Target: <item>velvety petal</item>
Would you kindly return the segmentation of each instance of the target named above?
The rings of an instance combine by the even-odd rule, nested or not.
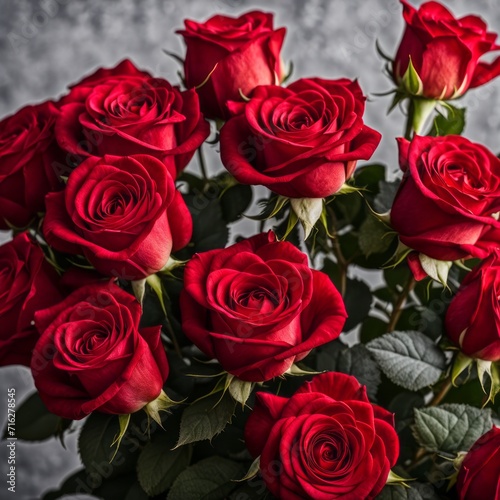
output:
[[[15,364],[21,364],[29,366],[33,348],[40,335],[33,324],[34,316],[36,311],[53,305],[62,299],[62,291],[59,286],[57,273],[45,259],[43,252],[35,242],[31,240],[27,233],[22,233],[0,247],[0,288],[10,293],[2,295],[2,304],[0,308],[0,318],[2,322],[2,332],[0,336],[0,366]]]
[[[477,66],[474,72],[470,86],[472,88],[480,86],[487,83],[494,78],[500,75],[500,57],[497,57],[492,63],[480,62]]]
[[[185,20],[185,29],[177,32],[183,36],[187,47],[187,52],[184,64],[184,73],[188,87],[197,87],[203,111],[209,117],[227,118],[226,101],[231,100],[241,100],[239,89],[247,96],[258,84],[274,84],[282,78],[280,52],[286,29],[273,30],[272,15],[256,11],[243,14],[238,19],[225,16],[215,16],[204,23],[199,23],[189,20]],[[196,57],[203,52],[204,58]],[[260,21],[266,19],[265,23]]]
[[[468,66],[472,56],[470,51],[465,44],[455,37],[440,37],[427,44],[423,57],[422,65],[419,75],[425,83],[424,88],[424,95],[433,98],[437,98],[441,96],[445,99],[449,98],[454,95],[456,91],[462,87],[462,84],[470,78],[468,74]]]
[[[292,198],[322,198],[337,192],[353,172],[357,160],[370,158],[381,139],[380,134],[372,129],[363,125],[364,98],[357,83],[346,80],[324,80],[316,78],[298,80],[286,89],[274,86],[260,86],[255,89],[243,112],[228,120],[221,130],[221,158],[224,165],[241,183],[266,186],[275,193]]]
[[[245,442],[248,449],[253,457],[259,456],[267,442],[269,434],[274,424],[279,419],[282,410],[288,399],[281,397],[272,395],[267,393],[260,392],[257,393],[254,406],[245,426]]]
[[[169,370],[165,352],[160,341],[160,328],[146,328],[139,332],[138,327],[141,315],[141,307],[134,297],[113,284],[91,284],[76,290],[64,300],[51,308],[37,312],[35,322],[42,335],[36,344],[31,363],[31,367],[35,382],[42,399],[50,411],[65,418],[80,419],[95,410],[116,414],[126,414],[136,411],[158,396]],[[98,328],[100,332],[91,344],[87,343],[86,332],[93,335]]]
[[[366,389],[354,377],[338,372],[328,372],[315,376],[312,381],[306,382],[297,390],[295,394],[305,393],[304,392],[325,394],[335,400],[340,401],[356,400],[368,402],[368,398],[366,394]]]
[[[493,427],[491,430],[479,438],[466,455],[459,471],[456,487],[460,500],[474,500],[479,490],[483,496],[497,500],[500,492],[500,482],[498,471],[500,464],[500,427]]]

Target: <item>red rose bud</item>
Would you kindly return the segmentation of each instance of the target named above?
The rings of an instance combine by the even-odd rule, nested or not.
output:
[[[23,108],[13,115],[4,119],[0,123],[0,229],[24,228],[36,217],[38,212],[44,212],[44,198],[47,193],[62,188],[63,184],[59,180],[53,165],[61,154],[54,139],[54,127],[58,111],[54,103],[49,101],[38,105]]]
[[[37,244],[31,240],[26,233],[22,233],[0,247],[0,319],[2,327],[0,331],[0,366],[19,364],[29,366],[33,348],[39,336],[33,322],[35,311],[49,307],[63,299],[58,283],[58,276],[55,270],[45,259],[43,252]]]
[[[51,308],[37,312],[35,322],[41,335],[34,349],[31,365],[35,383],[43,402],[52,413],[68,419],[80,419],[94,411],[115,414],[128,414],[140,410],[160,395],[169,370],[166,355],[160,339],[160,326],[139,329],[141,307],[134,297],[112,283],[102,285],[90,285],[75,291],[62,302]]]
[[[189,242],[192,232],[192,219],[181,195],[175,188],[174,182],[165,165],[154,157],[145,155],[137,155],[128,157],[117,157],[107,156],[103,158],[89,157],[70,174],[65,191],[49,194],[46,199],[47,209],[43,229],[47,242],[57,250],[71,254],[83,254],[98,271],[104,274],[129,280],[141,279],[160,270],[167,262],[171,252],[182,248]]]
[[[208,356],[217,359],[226,371],[245,381],[264,381],[283,374],[297,361],[301,360],[314,348],[339,337],[347,316],[341,296],[325,273],[309,269],[306,255],[288,242],[277,242],[274,233],[258,235],[224,249],[196,254],[185,267],[184,288],[181,297],[182,326],[187,337]]]
[[[221,159],[227,170],[242,184],[263,185],[278,194],[292,198],[323,198],[336,193],[351,176],[358,160],[370,158],[380,142],[381,134],[363,124],[365,98],[357,82],[345,79],[337,80],[312,79],[300,79],[285,88],[274,86],[262,86],[255,90],[250,101],[244,107],[231,105],[234,111],[239,112],[224,125],[221,131]]]
[[[210,118],[226,119],[229,115],[226,105],[227,101],[242,101],[242,95],[247,96],[257,85],[277,85],[284,78],[280,53],[286,31],[284,27],[274,31],[272,14],[254,11],[236,18],[219,15],[214,16],[204,23],[200,23],[190,20],[185,20],[185,29],[177,32],[183,36],[187,49],[184,65],[185,79],[188,88],[196,87],[203,112]]]
[[[400,163],[404,176],[396,196],[390,213],[391,225],[399,234],[400,241],[408,247],[419,252],[432,259],[444,261],[452,261],[472,256],[483,258],[500,246],[500,224],[497,217],[500,207],[500,160],[485,147],[458,136],[449,135],[442,137],[414,137],[411,143],[404,139],[399,139]]]
[[[396,463],[399,453],[399,441],[394,426],[394,416],[384,409],[369,402],[365,389],[354,377],[339,373],[330,372],[319,375],[302,385],[290,399],[261,392],[257,393],[256,402],[245,427],[245,439],[248,449],[254,457],[260,456],[260,471],[267,487],[276,498],[289,499],[320,499],[343,498],[354,500],[374,499],[385,485],[391,468]]]
[[[494,254],[481,263],[466,275],[456,295],[453,299],[447,311],[445,322],[447,336],[458,346],[462,352],[471,357],[495,362],[500,361],[500,307],[498,300],[500,293],[500,260],[498,254]]]
[[[456,487],[458,494],[459,500],[475,500],[479,498],[491,500],[500,500],[500,427],[493,427],[492,429],[477,440],[465,457],[459,471]]]
[[[394,61],[393,78],[398,85],[403,85],[410,93],[432,99],[452,99],[463,95],[468,89],[483,85],[500,74],[500,57],[492,63],[481,62],[479,58],[492,51],[499,50],[500,46],[495,43],[497,35],[487,31],[487,26],[481,18],[470,15],[457,20],[441,3],[431,1],[423,4],[417,10],[404,0],[401,0],[406,28]]]
[[[68,164],[78,163],[90,155],[95,156],[113,155],[122,156],[141,154],[151,155],[165,162],[174,178],[187,165],[196,150],[210,133],[209,125],[200,112],[198,96],[194,90],[181,91],[165,80],[151,77],[149,73],[138,70],[130,61],[125,60],[113,69],[101,69],[72,87],[70,93],[61,100],[61,113],[56,124],[56,136],[60,146],[67,152]]]

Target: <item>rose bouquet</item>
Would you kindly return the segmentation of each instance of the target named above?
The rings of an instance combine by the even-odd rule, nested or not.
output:
[[[482,57],[500,47],[482,19],[472,15],[459,19],[437,2],[424,3],[418,10],[402,0],[406,29],[393,58],[379,50],[391,82],[392,109],[400,105],[403,136],[398,138],[400,171],[371,162],[382,136],[364,122],[366,91],[353,79],[292,76],[281,55],[286,29],[274,27],[273,15],[253,10],[236,18],[217,15],[203,23],[188,19],[180,33],[185,42],[180,84],[147,73],[128,60],[85,77],[58,100],[28,106],[0,122],[0,229],[12,231],[12,239],[0,247],[1,366],[20,364],[30,367],[37,391],[17,408],[17,422],[8,419],[4,438],[39,441],[77,430],[82,468],[42,498],[48,500],[82,492],[102,499],[313,499],[500,499],[500,320],[500,160],[489,148],[463,137],[466,110],[454,101],[500,74],[500,57],[489,63]],[[211,148],[221,155],[216,168],[207,169],[202,151]]]

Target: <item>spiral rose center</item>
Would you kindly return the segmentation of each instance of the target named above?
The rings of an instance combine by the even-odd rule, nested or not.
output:
[[[155,101],[153,96],[145,94],[143,95],[134,95],[126,94],[118,97],[111,105],[110,109],[111,113],[117,117],[126,117],[130,115],[142,116],[149,110],[154,107]]]
[[[120,193],[120,194],[114,198],[110,200],[101,208],[98,213],[98,217],[102,219],[106,218],[108,216],[119,215],[123,215],[125,211],[127,206],[131,203],[138,201],[131,194],[130,192]]]
[[[106,332],[100,331],[90,331],[84,333],[81,338],[78,339],[75,344],[75,351],[81,354],[90,354],[94,351],[106,340],[107,336]]]
[[[248,308],[257,309],[264,313],[272,311],[279,303],[279,296],[277,291],[273,291],[262,288],[246,291],[237,298],[237,302],[241,305]]]
[[[318,471],[342,471],[349,463],[350,458],[349,447],[343,436],[334,433],[329,435],[324,435],[318,436],[316,440],[312,443],[311,458]]]
[[[457,164],[449,164],[446,168],[447,175],[453,179],[457,183],[468,186],[475,189],[478,189],[482,187],[481,179],[475,176],[474,173],[465,168],[461,165]]]

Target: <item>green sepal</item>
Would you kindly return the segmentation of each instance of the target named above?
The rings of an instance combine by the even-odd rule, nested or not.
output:
[[[155,421],[162,428],[162,422],[160,412],[167,412],[173,407],[183,403],[181,402],[172,401],[162,389],[159,395],[155,400],[148,403],[143,409],[146,413],[148,417]]]
[[[495,363],[495,362],[477,359],[476,362],[478,375],[483,391],[488,397],[486,401],[484,402],[483,407],[487,405],[490,401],[494,402],[496,396],[500,391],[500,368],[499,363]],[[488,391],[485,385],[485,380],[489,379],[490,387]]]
[[[407,91],[412,95],[417,96],[423,95],[423,83],[414,66],[410,56],[408,66],[406,71],[402,79],[402,84]]]
[[[311,370],[304,370],[297,365],[296,364],[292,364],[288,370],[284,373],[284,375],[297,376],[301,376],[314,375],[319,374],[324,372],[313,371]]]
[[[469,376],[474,359],[467,356],[459,351],[453,363],[451,374],[451,379],[453,386],[457,387],[456,381],[459,376],[466,370],[468,371],[468,376]]]
[[[146,278],[146,282],[150,285],[152,289],[156,294],[166,317],[167,313],[163,296],[163,292],[161,280],[156,274],[152,274]]]
[[[412,481],[413,479],[404,478],[398,475],[391,470],[390,470],[386,483],[386,484],[391,485],[400,485],[406,488],[410,488],[410,487],[407,483],[407,481]]]
[[[252,479],[257,476],[260,471],[260,456],[258,456],[252,463],[249,468],[247,472],[243,478],[236,480],[236,482],[243,482]]]
[[[206,77],[199,85],[195,86],[195,90],[197,90],[201,88],[205,85],[206,85],[217,68],[219,63],[216,63],[212,70],[210,71]]]
[[[113,454],[110,459],[109,463],[111,463],[115,457],[119,449],[122,440],[126,432],[130,422],[131,414],[127,414],[118,416],[119,420],[119,431],[111,444],[111,447],[116,444],[116,448]]]
[[[251,220],[261,221],[264,220],[268,220],[274,217],[284,208],[285,208],[289,201],[289,198],[283,196],[279,196],[275,199],[274,206],[268,215],[268,206],[272,201],[272,199],[264,201],[264,209],[260,214],[255,216],[245,215],[245,217]],[[260,203],[262,207],[262,202],[260,202]]]

